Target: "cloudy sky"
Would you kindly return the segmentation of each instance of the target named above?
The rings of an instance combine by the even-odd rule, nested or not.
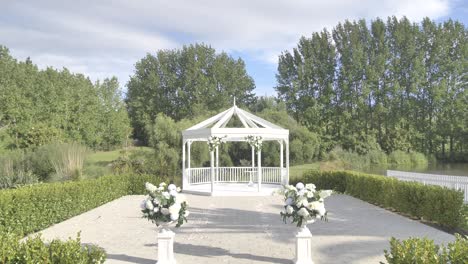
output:
[[[214,0],[98,0],[67,1],[61,0],[0,0],[0,45],[7,46],[15,57],[23,60],[28,56],[41,67],[52,66],[56,68],[66,67],[72,71],[87,74],[94,80],[117,75],[123,89],[133,71],[134,64],[147,53],[154,53],[160,49],[170,49],[194,42],[203,42],[211,45],[219,51],[223,50],[235,57],[241,57],[246,61],[248,73],[254,78],[257,88],[255,92],[259,95],[274,95],[275,78],[277,58],[281,51],[294,47],[301,35],[308,36],[324,27],[331,28],[343,19],[386,17],[390,15],[406,16],[413,21],[418,21],[427,16],[439,22],[452,17],[468,25],[468,1],[458,0],[274,0],[234,0],[230,1]]]

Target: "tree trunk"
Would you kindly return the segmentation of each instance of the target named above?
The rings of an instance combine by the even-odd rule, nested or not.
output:
[[[450,155],[450,159],[452,162],[454,157],[453,146],[453,137],[454,136],[450,135],[449,140]]]
[[[445,141],[443,141],[442,144],[442,156],[445,160]]]

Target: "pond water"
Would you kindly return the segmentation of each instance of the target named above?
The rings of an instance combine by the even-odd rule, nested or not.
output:
[[[422,166],[418,167],[412,166],[372,166],[372,167],[360,170],[360,171],[364,172],[369,173],[384,175],[386,174],[386,170],[398,170],[403,171],[416,172],[436,174],[446,175],[463,176],[468,176],[468,163],[438,163],[436,164],[430,164],[427,166]]]

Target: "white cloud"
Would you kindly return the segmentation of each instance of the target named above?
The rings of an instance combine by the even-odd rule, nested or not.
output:
[[[233,1],[203,0],[199,1],[163,0],[152,1],[140,0],[74,1],[74,2],[55,0],[34,1],[17,0],[2,4],[2,15],[0,19],[0,42],[12,50],[14,55],[24,57],[29,56],[41,66],[51,65],[58,68],[65,66],[75,71],[80,71],[94,78],[101,78],[107,75],[116,75],[121,78],[121,82],[126,82],[135,62],[149,52],[153,53],[159,49],[176,48],[183,44],[197,41],[210,44],[217,49],[239,53],[261,61],[276,64],[277,58],[281,51],[295,46],[299,37],[320,30],[325,27],[331,28],[337,23],[346,19],[385,17],[390,15],[405,16],[414,21],[418,21],[427,16],[434,19],[448,15],[452,3],[446,0],[385,0],[381,1],[369,0],[274,0],[243,0]]]

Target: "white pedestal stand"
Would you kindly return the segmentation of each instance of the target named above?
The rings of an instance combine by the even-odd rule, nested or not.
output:
[[[170,229],[164,229],[164,228],[159,231],[157,241],[158,239],[158,259],[157,264],[176,264],[176,259],[175,261],[173,247],[175,233],[169,230]]]
[[[296,264],[315,264],[312,260],[311,246],[312,242],[312,235],[309,229],[305,226],[303,228],[302,226],[296,236],[297,240],[296,245],[296,258],[294,262]]]
[[[246,172],[249,173],[249,177],[250,179],[248,185],[248,187],[253,187],[254,185],[253,181],[252,180],[252,174],[256,172],[253,170],[248,171]]]

